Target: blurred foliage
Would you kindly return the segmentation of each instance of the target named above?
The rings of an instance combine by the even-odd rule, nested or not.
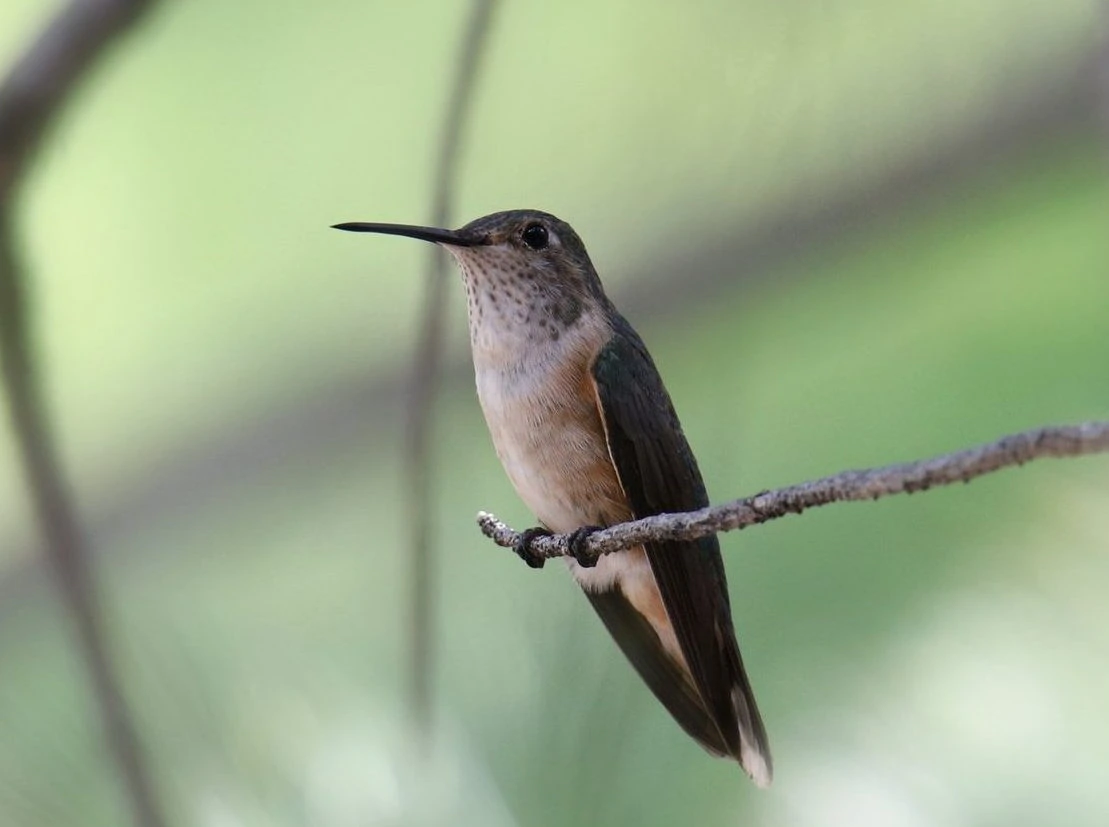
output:
[[[91,79],[33,174],[23,227],[52,402],[87,515],[96,533],[132,690],[182,825],[525,824],[1102,824],[1109,817],[1106,695],[1109,688],[1105,463],[1098,459],[1041,465],[925,496],[833,508],[724,538],[741,641],[775,748],[779,778],[765,795],[687,740],[641,686],[557,565],[536,574],[478,536],[471,515],[485,507],[523,527],[530,522],[496,463],[469,383],[452,383],[439,429],[442,557],[439,749],[430,764],[409,753],[403,729],[404,567],[398,520],[398,403],[376,399],[403,363],[420,288],[417,244],[337,236],[326,225],[345,219],[417,221],[426,213],[430,160],[463,5],[326,3],[167,5]],[[694,269],[698,250],[785,211],[859,190],[1064,83],[1090,53],[1095,5],[1077,2],[746,3],[505,5],[498,18],[461,180],[459,221],[513,205],[549,208],[577,225],[618,302],[633,299],[652,263],[679,250]],[[1109,405],[1107,178],[1103,141],[1077,126],[819,249],[802,250],[750,282],[722,269],[714,287],[639,316],[716,500],[843,469],[934,454],[1038,424],[1104,417]],[[34,546],[6,430],[0,437],[0,825],[121,824],[124,813],[52,595],[29,559]],[[0,58],[10,59],[51,10],[29,0],[10,0],[0,12]],[[464,353],[460,290],[452,346]],[[367,407],[353,427],[343,411]]]

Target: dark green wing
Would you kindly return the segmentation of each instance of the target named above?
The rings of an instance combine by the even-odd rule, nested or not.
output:
[[[715,536],[696,541],[647,544],[646,552],[666,609],[706,711],[720,737],[701,741],[717,753],[723,743],[726,752],[736,757],[757,781],[769,782],[770,756],[765,732],[735,641],[724,570]],[[614,336],[598,355],[592,369],[610,453],[636,519],[660,513],[695,510],[709,504],[701,475],[655,365],[640,338],[626,321],[616,315]]]
[[[583,591],[611,635],[646,684],[686,732],[712,753],[719,756],[730,754],[730,749],[722,740],[716,723],[703,707],[697,689],[692,686],[682,670],[665,652],[653,627],[628,601],[619,587],[603,592]]]

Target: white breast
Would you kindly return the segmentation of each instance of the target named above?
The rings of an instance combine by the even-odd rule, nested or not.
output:
[[[632,518],[610,457],[587,370],[591,357],[578,368],[550,368],[551,361],[522,370],[508,371],[487,366],[476,369],[478,392],[498,456],[519,496],[547,528],[562,534],[586,525],[610,525]],[[602,592],[619,586],[627,599],[655,626],[664,647],[679,664],[685,662],[659,594],[657,584],[642,547],[602,556],[594,567],[584,568],[571,558],[565,558],[574,578],[587,591]]]
[[[611,525],[631,517],[608,451],[589,368],[604,339],[605,330],[586,321],[552,341],[507,349],[484,347],[480,337],[473,337],[477,392],[499,458],[518,495],[543,525],[555,532],[566,533],[587,525]],[[580,568],[574,560],[567,560],[575,577],[582,586],[594,591],[611,588],[615,582],[651,578],[649,567],[641,554],[616,554],[604,556],[594,568]]]
[[[608,449],[590,370],[591,364],[610,333],[602,319],[586,313],[573,328],[539,343],[527,331],[526,319],[506,317],[504,307],[483,304],[483,323],[476,329],[471,311],[471,339],[478,396],[499,458],[518,495],[546,528],[563,534],[588,525],[612,525],[632,517]],[[644,550],[640,547],[600,557],[594,567],[584,568],[571,558],[565,558],[570,571],[583,590],[599,593],[619,587],[627,599],[655,628],[665,649],[682,666],[685,662]]]
[[[620,510],[620,490],[610,460],[600,420],[583,365],[575,368],[546,359],[537,359],[526,365],[498,366],[476,365],[477,392],[499,459],[521,499],[550,530],[561,532],[613,519],[612,510]]]

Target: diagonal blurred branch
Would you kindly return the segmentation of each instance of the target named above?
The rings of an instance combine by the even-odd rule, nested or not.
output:
[[[111,752],[127,790],[135,823],[141,827],[161,827],[165,822],[148,773],[136,729],[115,672],[89,559],[87,539],[79,524],[75,504],[66,484],[46,415],[32,347],[27,292],[27,277],[15,247],[14,218],[18,191],[47,132],[81,78],[114,39],[134,23],[149,6],[148,0],[75,0],[63,8],[13,68],[0,87],[0,365],[13,429],[51,570],[74,629]]]
[[[431,731],[431,674],[434,657],[434,574],[432,532],[431,437],[432,414],[441,363],[446,294],[445,254],[435,245],[429,251],[428,276],[417,348],[413,361],[409,401],[409,421],[406,445],[407,500],[411,533],[409,542],[412,570],[411,578],[410,658],[410,699],[414,722],[425,734]],[[462,135],[473,96],[479,61],[487,43],[495,0],[474,0],[467,28],[463,36],[439,147],[434,179],[431,222],[433,226],[446,226],[450,218]]]
[[[606,528],[589,536],[582,544],[582,551],[595,557],[657,540],[692,540],[725,531],[741,529],[835,502],[874,500],[891,495],[924,491],[932,487],[964,482],[1005,468],[1048,457],[1070,457],[1109,451],[1109,421],[1091,421],[1076,426],[1044,427],[1007,436],[993,442],[934,458],[873,469],[849,471],[687,513],[662,514]],[[514,548],[523,537],[491,514],[481,512],[477,519],[483,533],[501,547]],[[541,559],[570,555],[569,535],[538,536],[527,544],[529,552]]]
[[[32,155],[40,147],[44,134],[83,74],[104,51],[114,38],[121,34],[152,5],[151,0],[74,0],[62,9],[14,66],[0,87],[0,200],[7,202],[15,186],[27,172]]]
[[[1098,86],[1097,113],[1104,137],[1109,135],[1109,0],[1101,0],[1099,6],[1097,58],[1097,80]]]

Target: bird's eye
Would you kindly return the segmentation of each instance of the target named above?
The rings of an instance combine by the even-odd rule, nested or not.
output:
[[[541,223],[531,223],[526,226],[522,233],[522,239],[527,246],[534,250],[541,250],[548,246],[549,238],[547,229]]]

